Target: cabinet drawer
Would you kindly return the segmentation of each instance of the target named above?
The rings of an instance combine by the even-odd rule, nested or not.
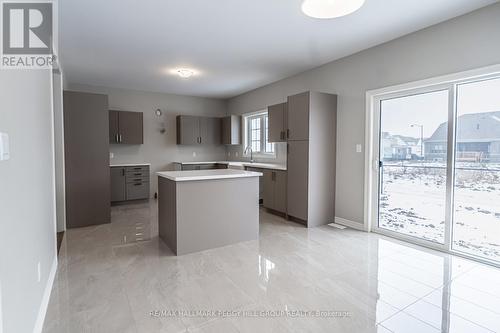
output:
[[[126,174],[127,178],[130,177],[149,177],[149,171],[126,171]]]
[[[149,176],[144,177],[138,176],[132,177],[134,176],[127,176],[126,179],[126,183],[149,183]]]
[[[149,199],[149,182],[144,183],[142,182],[138,182],[136,183],[128,183],[126,186],[127,196],[127,200]]]
[[[129,166],[125,168],[126,170],[126,172],[149,172],[149,166]]]

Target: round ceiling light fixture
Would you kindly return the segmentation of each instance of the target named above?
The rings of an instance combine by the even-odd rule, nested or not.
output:
[[[186,68],[181,68],[176,70],[177,74],[182,78],[186,78],[185,79],[189,78],[195,74],[194,71]]]
[[[304,14],[311,17],[321,19],[327,19],[336,18],[348,15],[356,11],[362,7],[365,1],[366,0],[304,0],[301,7]]]

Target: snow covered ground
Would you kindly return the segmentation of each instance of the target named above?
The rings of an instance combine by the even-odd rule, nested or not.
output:
[[[384,163],[382,192],[380,198],[380,210],[379,227],[440,243],[444,243],[444,230],[446,195],[446,170],[444,164],[432,163],[425,163],[425,167],[417,163],[403,163]],[[466,170],[456,169],[456,179],[453,233],[453,249],[494,260],[500,260],[500,171],[489,171],[484,168],[500,170],[500,165],[462,165],[456,167],[470,167],[479,168],[484,170]]]

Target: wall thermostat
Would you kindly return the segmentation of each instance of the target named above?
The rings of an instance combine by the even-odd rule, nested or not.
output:
[[[7,133],[1,133],[0,131],[0,161],[3,161],[11,159],[10,158],[9,141],[9,137]]]

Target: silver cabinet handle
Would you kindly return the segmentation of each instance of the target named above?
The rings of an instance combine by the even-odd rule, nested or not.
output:
[[[121,144],[122,140],[122,136],[123,135],[119,134],[119,141]]]

